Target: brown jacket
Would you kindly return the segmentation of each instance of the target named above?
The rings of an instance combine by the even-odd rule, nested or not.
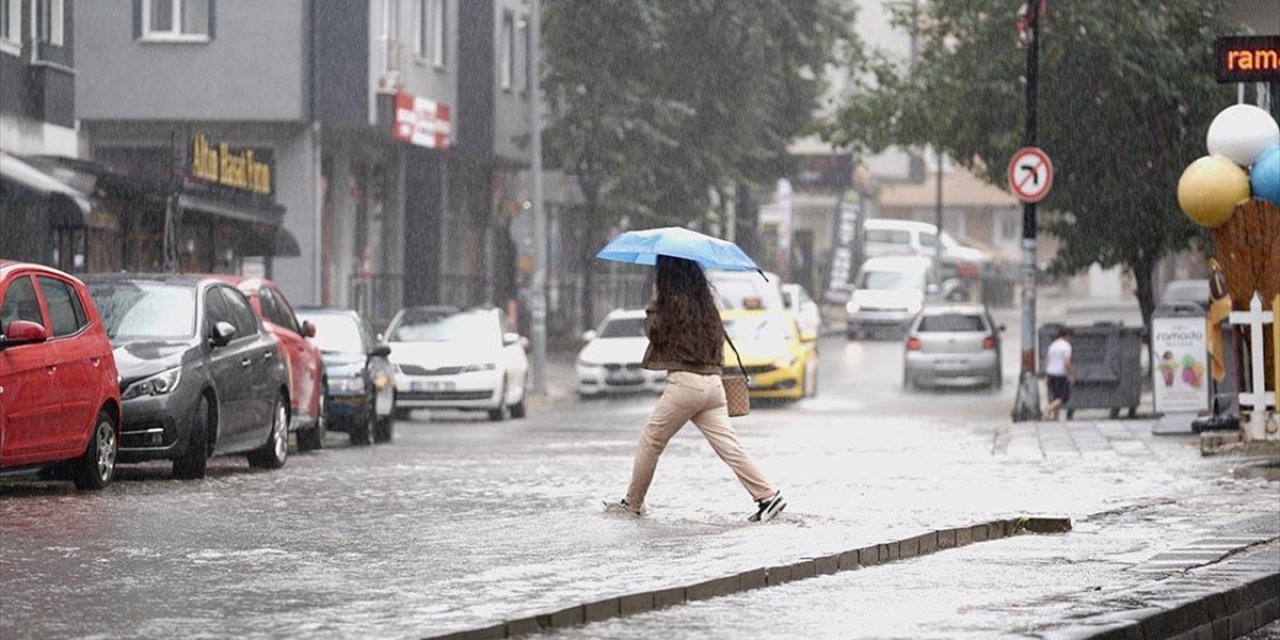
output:
[[[651,370],[686,371],[700,374],[719,375],[723,372],[723,341],[718,341],[713,345],[699,344],[692,334],[679,327],[666,326],[656,308],[651,306],[646,311],[645,332],[649,342],[641,364],[643,368]]]

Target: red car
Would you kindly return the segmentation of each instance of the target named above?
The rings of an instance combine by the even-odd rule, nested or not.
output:
[[[299,322],[290,303],[274,283],[266,279],[229,276],[216,276],[235,286],[248,298],[254,311],[268,330],[279,341],[279,349],[285,361],[292,404],[290,430],[296,432],[299,450],[321,449],[326,427],[327,409],[326,405],[327,381],[325,368],[320,348],[308,339],[315,336],[315,326],[308,322]]]
[[[81,489],[101,489],[112,481],[117,453],[121,414],[119,380],[112,349],[96,306],[81,281],[63,272],[38,265],[0,260],[0,468],[43,467],[70,462],[74,483]]]

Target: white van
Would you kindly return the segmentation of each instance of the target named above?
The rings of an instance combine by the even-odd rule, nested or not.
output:
[[[846,306],[847,332],[849,339],[859,339],[866,333],[877,330],[891,330],[898,334],[906,328],[923,307],[927,296],[938,291],[937,279],[930,258],[918,256],[883,256],[867,259],[856,276],[852,295]]]
[[[935,257],[938,241],[942,243],[942,256],[939,267],[943,273],[939,275],[945,278],[954,277],[958,275],[976,277],[981,264],[989,260],[989,256],[979,249],[964,246],[944,230],[940,235],[935,224],[908,220],[884,219],[869,219],[864,222],[864,254],[866,258],[900,255]],[[963,265],[970,265],[970,270],[962,269]]]

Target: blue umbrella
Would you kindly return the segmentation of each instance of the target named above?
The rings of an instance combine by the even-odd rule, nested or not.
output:
[[[758,265],[735,244],[680,227],[668,227],[655,229],[630,231],[620,234],[607,244],[596,256],[601,259],[625,263],[654,266],[659,255],[688,259],[699,263],[703,268],[742,271],[759,271]]]

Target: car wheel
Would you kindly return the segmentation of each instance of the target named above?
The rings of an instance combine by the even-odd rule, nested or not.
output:
[[[297,433],[298,451],[309,451],[322,449],[324,445],[324,435],[327,428],[328,398],[328,390],[327,383],[322,383],[316,420],[312,428],[301,430]]]
[[[506,400],[507,394],[507,386],[505,378],[499,396],[499,406],[495,409],[489,410],[488,414],[491,421],[496,421],[501,422],[510,419],[511,415],[511,406],[507,404]]]
[[[108,411],[102,409],[95,418],[94,428],[84,455],[73,466],[73,482],[78,489],[98,490],[107,486],[112,481],[118,448],[114,419]]]
[[[391,415],[397,420],[408,420],[411,416],[412,409],[408,408],[394,407]]]
[[[209,429],[211,422],[210,404],[207,396],[202,394],[191,419],[191,427],[185,453],[173,461],[173,476],[182,479],[196,479],[203,478],[206,474],[208,455]]]
[[[282,394],[277,400],[273,410],[271,431],[267,442],[259,449],[249,453],[247,457],[250,466],[258,468],[278,469],[284,466],[287,460],[288,452],[288,421],[287,400]]]

